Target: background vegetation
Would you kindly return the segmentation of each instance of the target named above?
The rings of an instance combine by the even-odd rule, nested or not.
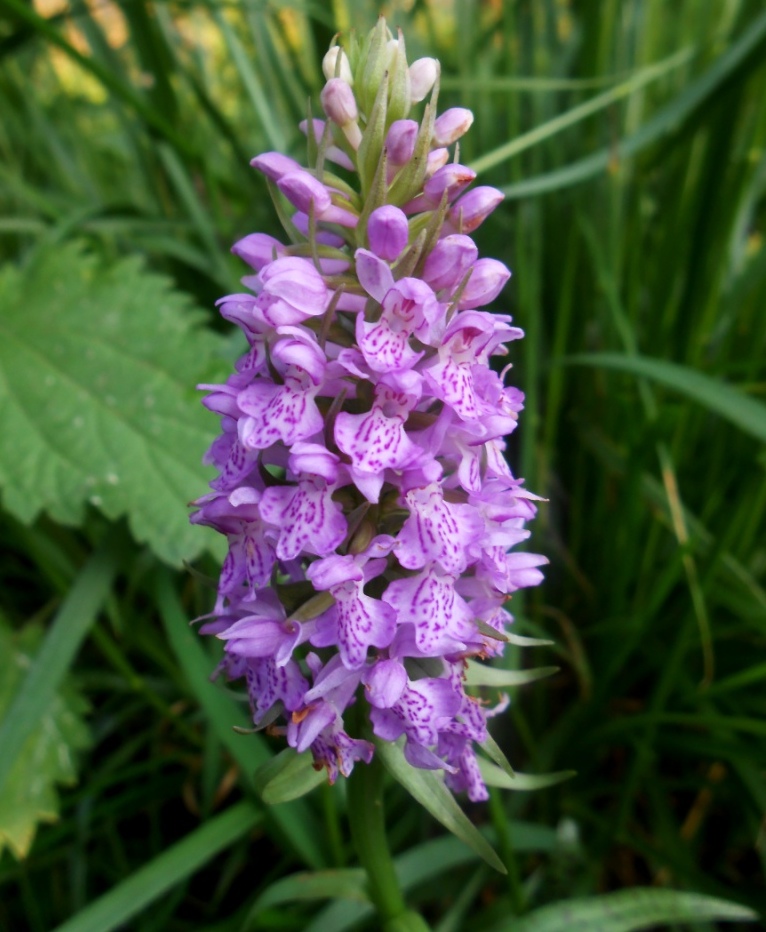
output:
[[[527,408],[509,454],[530,487],[548,498],[534,527],[534,549],[552,557],[546,583],[519,612],[519,630],[555,640],[531,659],[561,667],[557,676],[519,692],[496,738],[525,773],[574,768],[577,777],[545,791],[499,795],[468,812],[498,848],[510,875],[495,874],[392,784],[388,799],[392,841],[410,898],[439,930],[559,929],[514,917],[566,898],[651,886],[722,897],[766,914],[763,880],[766,743],[766,482],[766,248],[763,243],[766,170],[766,14],[757,0],[424,0],[379,6],[392,24],[404,27],[410,56],[435,55],[443,63],[442,103],[471,107],[477,118],[460,154],[508,199],[479,232],[481,253],[505,260],[515,274],[502,302],[528,334],[514,349],[514,378],[527,393]],[[266,148],[304,155],[297,123],[321,87],[320,59],[337,29],[370,29],[379,7],[364,1],[0,0],[0,487],[2,491],[0,590],[0,927],[15,930],[150,930],[345,929],[371,923],[353,864],[341,784],[268,810],[259,801],[252,775],[280,743],[231,731],[248,720],[239,697],[208,682],[217,645],[202,643],[187,622],[212,604],[203,576],[217,573],[215,543],[186,524],[185,502],[203,493],[208,477],[198,462],[217,424],[199,405],[193,386],[225,374],[238,349],[212,309],[215,298],[235,290],[243,268],[227,251],[234,240],[255,230],[278,234],[272,206],[248,159]],[[593,916],[585,929],[634,929]],[[296,882],[296,871],[334,871]]]

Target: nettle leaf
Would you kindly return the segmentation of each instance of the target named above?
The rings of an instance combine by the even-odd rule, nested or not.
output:
[[[225,340],[200,326],[202,315],[191,308],[188,298],[171,288],[167,280],[147,271],[134,257],[105,265],[73,243],[42,248],[25,268],[7,266],[0,271],[0,406],[3,428],[0,434],[0,480],[5,506],[24,522],[30,522],[43,510],[62,523],[81,523],[87,502],[112,519],[127,514],[134,537],[150,546],[158,556],[175,565],[198,554],[208,541],[204,531],[188,525],[187,503],[205,492],[208,475],[200,460],[215,432],[216,420],[200,406],[194,384],[218,371]]]
[[[38,823],[55,821],[58,816],[58,801],[55,784],[74,784],[77,779],[75,753],[90,744],[90,733],[82,718],[88,704],[70,687],[66,686],[55,693],[34,731],[28,736],[12,768],[0,794],[0,854],[7,845],[18,859],[24,858],[31,847]],[[10,707],[44,633],[37,625],[28,625],[17,634],[13,634],[6,625],[0,623],[0,723]]]

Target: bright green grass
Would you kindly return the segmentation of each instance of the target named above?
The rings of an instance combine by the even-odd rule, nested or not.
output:
[[[515,347],[513,378],[527,393],[527,406],[510,450],[514,467],[547,499],[533,530],[534,549],[551,555],[546,583],[517,612],[525,633],[555,638],[556,648],[534,648],[536,665],[560,665],[558,676],[526,688],[496,736],[521,771],[575,769],[578,777],[550,790],[499,797],[471,814],[492,835],[510,875],[493,875],[444,836],[407,891],[438,929],[512,929],[508,915],[561,899],[654,884],[724,897],[764,911],[766,644],[766,250],[763,245],[766,178],[766,14],[755,0],[613,0],[432,3],[383,10],[407,35],[409,55],[435,54],[444,64],[441,104],[469,106],[477,118],[460,155],[509,198],[479,233],[481,252],[507,261],[515,273],[504,299],[527,338]],[[216,660],[182,622],[208,610],[212,595],[195,577],[170,571],[140,547],[123,541],[118,584],[72,629],[57,625],[87,589],[105,522],[94,511],[77,531],[40,519],[29,529],[9,517],[1,526],[0,608],[17,627],[36,614],[50,622],[50,676],[70,670],[91,704],[92,749],[83,760],[79,785],[63,792],[61,821],[41,828],[27,861],[0,860],[0,927],[45,932],[68,920],[67,932],[110,928],[124,919],[135,930],[305,929],[317,906],[278,900],[279,883],[296,870],[353,868],[343,787],[326,788],[269,812],[251,803],[251,773],[268,748],[228,729],[244,710],[204,679]],[[236,289],[241,266],[227,252],[232,241],[250,231],[277,232],[269,199],[247,160],[261,150],[279,148],[301,158],[306,93],[318,94],[321,56],[337,28],[372,26],[377,7],[365,2],[121,3],[124,44],[114,48],[97,17],[78,0],[69,15],[42,21],[24,0],[0,0],[0,257],[17,262],[43,244],[79,238],[106,258],[140,254],[208,309],[219,295]],[[390,787],[391,841],[400,860],[439,831],[395,786]],[[318,921],[325,932],[365,918],[364,906],[338,899]],[[356,874],[333,874],[328,896],[340,896]],[[210,557],[198,569],[212,576],[217,568]],[[9,726],[14,745],[26,725]],[[271,870],[253,873],[254,857]]]

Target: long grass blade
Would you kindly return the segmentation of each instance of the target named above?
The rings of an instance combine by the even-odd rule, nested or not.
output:
[[[109,533],[105,542],[94,553],[79,574],[55,618],[27,675],[0,728],[0,792],[27,737],[38,724],[77,654],[84,639],[108,595],[119,565],[121,540],[119,534]]]
[[[178,884],[189,878],[201,867],[248,833],[263,820],[263,814],[251,802],[243,801],[214,817],[148,863],[70,919],[56,928],[54,932],[108,932],[122,926]]]

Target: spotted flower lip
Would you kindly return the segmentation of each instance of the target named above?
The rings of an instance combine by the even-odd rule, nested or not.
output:
[[[410,766],[443,771],[447,785],[477,802],[488,797],[474,750],[487,740],[487,719],[505,708],[504,697],[489,707],[465,686],[466,660],[500,655],[511,594],[541,581],[545,557],[522,550],[539,500],[512,474],[504,438],[516,429],[525,399],[492,361],[523,335],[508,315],[491,311],[511,273],[498,259],[480,257],[471,234],[502,201],[501,191],[474,185],[475,172],[460,164],[453,145],[470,127],[474,116],[462,107],[417,118],[412,106],[438,89],[438,62],[423,58],[407,67],[402,44],[392,40],[347,53],[337,46],[325,56],[322,101],[327,119],[302,121],[312,164],[272,151],[252,159],[285,217],[286,238],[249,232],[231,248],[251,270],[242,278],[243,290],[217,302],[222,317],[242,330],[248,346],[225,383],[203,386],[206,407],[221,418],[221,431],[204,458],[219,471],[190,519],[225,536],[228,546],[214,607],[201,628],[223,645],[222,673],[232,680],[244,678],[255,725],[272,725],[298,753],[309,752],[331,781],[372,760],[376,741],[401,741]],[[385,121],[370,116],[382,85],[388,91]],[[355,703],[359,710],[353,728],[346,713]]]

